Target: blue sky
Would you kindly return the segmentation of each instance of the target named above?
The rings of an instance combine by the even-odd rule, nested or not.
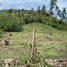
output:
[[[11,9],[9,8],[18,9],[29,9],[34,8],[36,10],[38,7],[39,5],[42,9],[43,4],[44,6],[45,4],[48,10],[50,0],[0,0],[1,6],[0,5],[0,10],[5,9]],[[58,4],[57,4],[59,7],[61,11],[62,9],[63,8],[67,6],[67,0],[58,0]]]

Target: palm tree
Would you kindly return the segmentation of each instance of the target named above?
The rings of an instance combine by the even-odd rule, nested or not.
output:
[[[33,22],[35,23],[35,16],[36,14],[34,10],[33,12],[34,9],[32,7],[31,11],[34,18],[33,19],[34,21]]]
[[[34,9],[32,7],[31,11],[31,15],[33,15],[33,11]],[[32,18],[31,21],[32,23]]]
[[[34,24],[35,22],[35,17],[36,13],[34,11],[33,13],[34,19]]]
[[[57,12],[59,8],[57,5],[55,9]],[[57,14],[56,16],[55,20],[56,22]]]
[[[43,18],[43,30],[44,28],[44,21],[45,13],[47,10],[46,11],[46,6],[44,4],[42,8]]]
[[[30,16],[31,12],[30,11],[28,12],[29,16],[29,25],[30,23]]]
[[[38,20],[39,18],[39,14],[41,11],[39,6],[37,10],[38,14]]]
[[[66,8],[63,8],[63,10],[61,15],[62,21],[62,25],[65,18],[66,12]]]
[[[57,5],[55,10],[58,11],[59,7]]]
[[[61,11],[59,9],[57,14],[60,18],[61,16]]]
[[[52,24],[52,19],[53,11],[52,11],[55,5],[56,6],[57,6],[56,2],[58,1],[56,0],[51,0],[50,3],[50,33],[52,36],[52,28],[51,30]]]
[[[24,23],[24,17],[25,15],[24,10],[23,8],[20,12],[22,16],[22,21],[21,19],[23,25]]]
[[[34,9],[32,7],[31,11],[32,13]]]
[[[37,12],[40,13],[40,7],[38,7]]]

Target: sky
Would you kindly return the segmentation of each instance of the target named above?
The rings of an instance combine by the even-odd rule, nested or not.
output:
[[[50,0],[0,0],[1,6],[0,5],[0,10],[5,9],[12,9],[10,8],[17,9],[27,9],[28,10],[34,8],[35,11],[40,5],[41,9],[43,5],[46,5],[48,11],[49,8]],[[63,8],[67,6],[67,0],[58,0],[57,6],[58,5],[60,9],[61,11],[62,9]]]
[[[49,10],[49,7],[50,5],[49,4],[50,4],[50,0],[0,0],[0,3],[1,3],[0,10],[3,10],[3,9],[26,9],[26,10],[31,10],[33,8],[34,10],[37,10],[38,7],[40,7],[42,9],[43,5],[45,5],[47,10]],[[58,1],[57,4],[58,5],[60,10],[62,11],[64,7],[66,8],[67,7],[67,0],[57,0]],[[58,19],[60,19],[60,17],[57,16]],[[57,14],[54,14],[54,16]],[[54,12],[55,13],[55,12]]]

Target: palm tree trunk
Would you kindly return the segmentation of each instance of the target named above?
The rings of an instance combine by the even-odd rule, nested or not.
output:
[[[33,19],[34,26],[35,28],[35,16]]]
[[[43,16],[43,31],[44,29],[44,14]]]
[[[51,29],[52,25],[52,15],[50,15],[50,35],[52,35],[52,27]]]
[[[29,25],[30,23],[30,18],[29,20]]]
[[[43,17],[43,31],[44,29],[44,15]]]

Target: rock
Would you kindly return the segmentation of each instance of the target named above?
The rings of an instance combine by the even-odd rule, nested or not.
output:
[[[49,38],[49,36],[46,37]]]
[[[12,36],[12,34],[9,35]]]

